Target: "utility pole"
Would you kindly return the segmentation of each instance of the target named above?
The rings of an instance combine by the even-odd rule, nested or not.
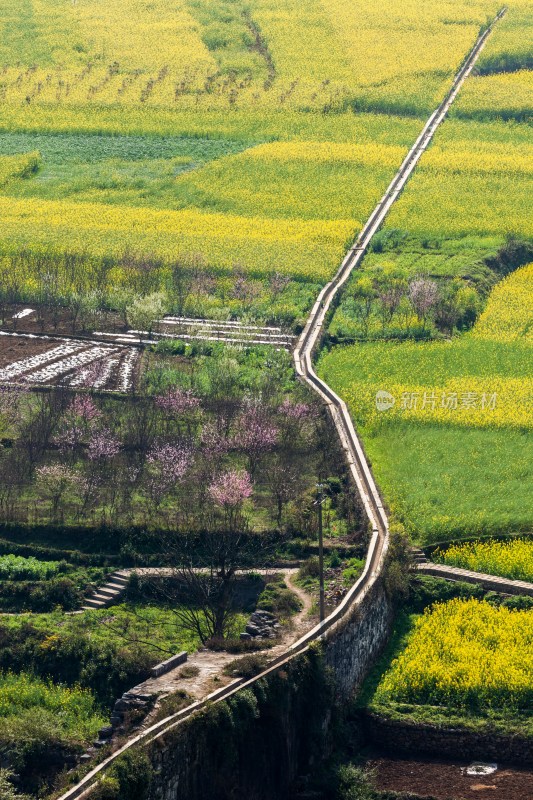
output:
[[[325,604],[324,581],[324,563],[323,540],[323,522],[322,515],[323,491],[324,485],[318,482],[317,487],[318,524],[319,542],[319,597],[320,623],[325,619]]]

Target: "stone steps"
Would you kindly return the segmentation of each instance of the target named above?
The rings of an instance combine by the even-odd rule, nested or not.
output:
[[[85,599],[82,610],[92,610],[106,607],[119,600],[125,591],[129,580],[130,571],[126,570],[120,570],[112,573],[105,584],[100,587],[91,595]]]
[[[411,552],[413,560],[416,565],[429,563],[424,551],[419,548],[411,547]]]

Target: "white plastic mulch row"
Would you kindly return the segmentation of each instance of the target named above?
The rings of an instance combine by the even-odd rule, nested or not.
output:
[[[43,340],[50,340],[57,341],[58,337],[53,335],[39,334],[28,333],[20,332],[6,331],[0,330],[0,336],[4,336],[18,338],[23,338]],[[66,337],[61,337],[64,342],[74,341],[70,338]]]
[[[53,360],[76,352],[86,347],[86,343],[67,343],[40,354],[32,356],[26,358],[15,362],[0,370],[0,380],[7,380],[20,375]]]
[[[126,392],[131,388],[133,374],[139,355],[137,349],[116,347],[120,342],[117,335],[113,335],[114,341],[109,344],[66,339],[59,345],[43,353],[25,358],[11,364],[0,370],[0,381],[7,381],[18,378],[27,383],[53,383],[55,379],[70,372],[72,374],[68,382],[70,386],[98,389],[104,389],[117,378],[118,386],[116,390]],[[52,341],[54,337],[45,335],[0,331],[0,336]],[[127,344],[137,340],[128,334],[122,343]],[[101,369],[95,372],[93,363],[102,359]]]
[[[63,374],[92,362],[105,355],[117,350],[104,345],[93,347],[80,353],[58,361],[42,369],[25,376],[25,380],[34,383],[42,383],[48,381],[53,380]]]
[[[120,355],[106,360],[102,367],[102,370],[100,374],[92,383],[92,389],[98,389],[105,388],[120,362]]]
[[[133,349],[130,349],[120,365],[119,374],[119,381],[117,387],[117,391],[126,392],[131,388],[134,369],[139,355],[137,351]]]
[[[238,321],[210,320],[195,318],[190,318],[169,316],[157,321],[160,323],[172,325],[199,326],[210,326],[232,328],[239,328],[243,330],[252,330],[269,331],[281,333],[282,331],[281,327],[252,326],[244,325]]]
[[[226,343],[248,345],[259,345],[270,344],[277,347],[276,349],[284,348],[287,349],[291,346],[289,342],[271,339],[270,341],[260,340],[256,338],[237,338],[224,335],[222,336],[218,335],[210,336],[206,334],[191,335],[179,333],[179,340],[186,340],[222,342]],[[177,339],[176,335],[171,334],[158,333],[157,338]],[[135,341],[140,341],[144,344],[153,344],[158,339],[142,339],[136,338]],[[131,331],[139,336],[148,336],[147,332],[141,331]],[[238,334],[238,330],[234,333]]]
[[[34,309],[28,308],[26,308],[13,315],[12,319],[21,319],[26,317],[33,313],[35,314]]]
[[[205,326],[201,328],[195,329],[193,325],[175,334],[155,334],[158,335],[168,336],[172,335],[175,338],[182,338],[186,335],[191,335],[200,338],[210,335],[220,337],[221,340],[226,339],[231,336],[238,336],[247,341],[250,340],[262,342],[266,344],[271,343],[277,344],[281,342],[290,343],[293,338],[284,334],[279,334],[256,332],[249,331],[245,329],[229,329],[219,328],[215,326],[211,327]]]
[[[69,382],[69,385],[74,387],[101,388],[106,385],[112,373],[113,369],[119,362],[119,357],[114,357],[105,361],[102,365],[101,370],[94,379],[94,371],[92,366],[87,367],[76,372]]]

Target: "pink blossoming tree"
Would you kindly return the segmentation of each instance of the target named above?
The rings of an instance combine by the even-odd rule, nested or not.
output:
[[[253,487],[249,473],[245,471],[229,470],[218,475],[212,482],[208,488],[208,494],[214,504],[224,510],[224,523],[231,530],[244,525],[244,520],[241,513],[243,503],[253,494]]]
[[[148,484],[151,499],[157,508],[165,496],[171,492],[182,479],[191,465],[193,458],[191,451],[182,446],[169,443],[153,445],[146,459],[151,466],[151,472]]]
[[[249,464],[249,472],[253,476],[262,457],[273,449],[277,441],[278,435],[278,428],[268,419],[266,410],[256,403],[249,406],[236,420],[236,431],[233,442],[235,447],[242,450],[247,455]]]

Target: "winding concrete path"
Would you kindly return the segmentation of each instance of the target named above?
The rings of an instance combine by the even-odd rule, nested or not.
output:
[[[265,671],[250,681],[238,679],[179,712],[155,724],[130,740],[93,769],[76,785],[63,794],[58,800],[73,800],[88,792],[102,773],[125,751],[138,745],[148,744],[165,735],[192,714],[209,704],[225,699],[236,692],[273,672],[296,655],[306,650],[312,641],[323,638],[327,631],[342,619],[347,612],[364,598],[383,570],[388,544],[388,517],[375,483],[361,443],[356,433],[346,405],[315,373],[312,360],[323,334],[328,313],[336,296],[361,261],[365,252],[431,141],[466,79],[470,74],[494,26],[506,11],[505,7],[480,36],[458,72],[446,97],[428,120],[383,197],[376,207],[355,243],[348,253],[334,279],[323,288],[319,295],[295,350],[294,359],[297,373],[325,402],[330,412],[343,447],[347,462],[358,490],[372,529],[372,535],[364,571],[341,603],[326,619],[297,641],[280,656],[274,659]]]

